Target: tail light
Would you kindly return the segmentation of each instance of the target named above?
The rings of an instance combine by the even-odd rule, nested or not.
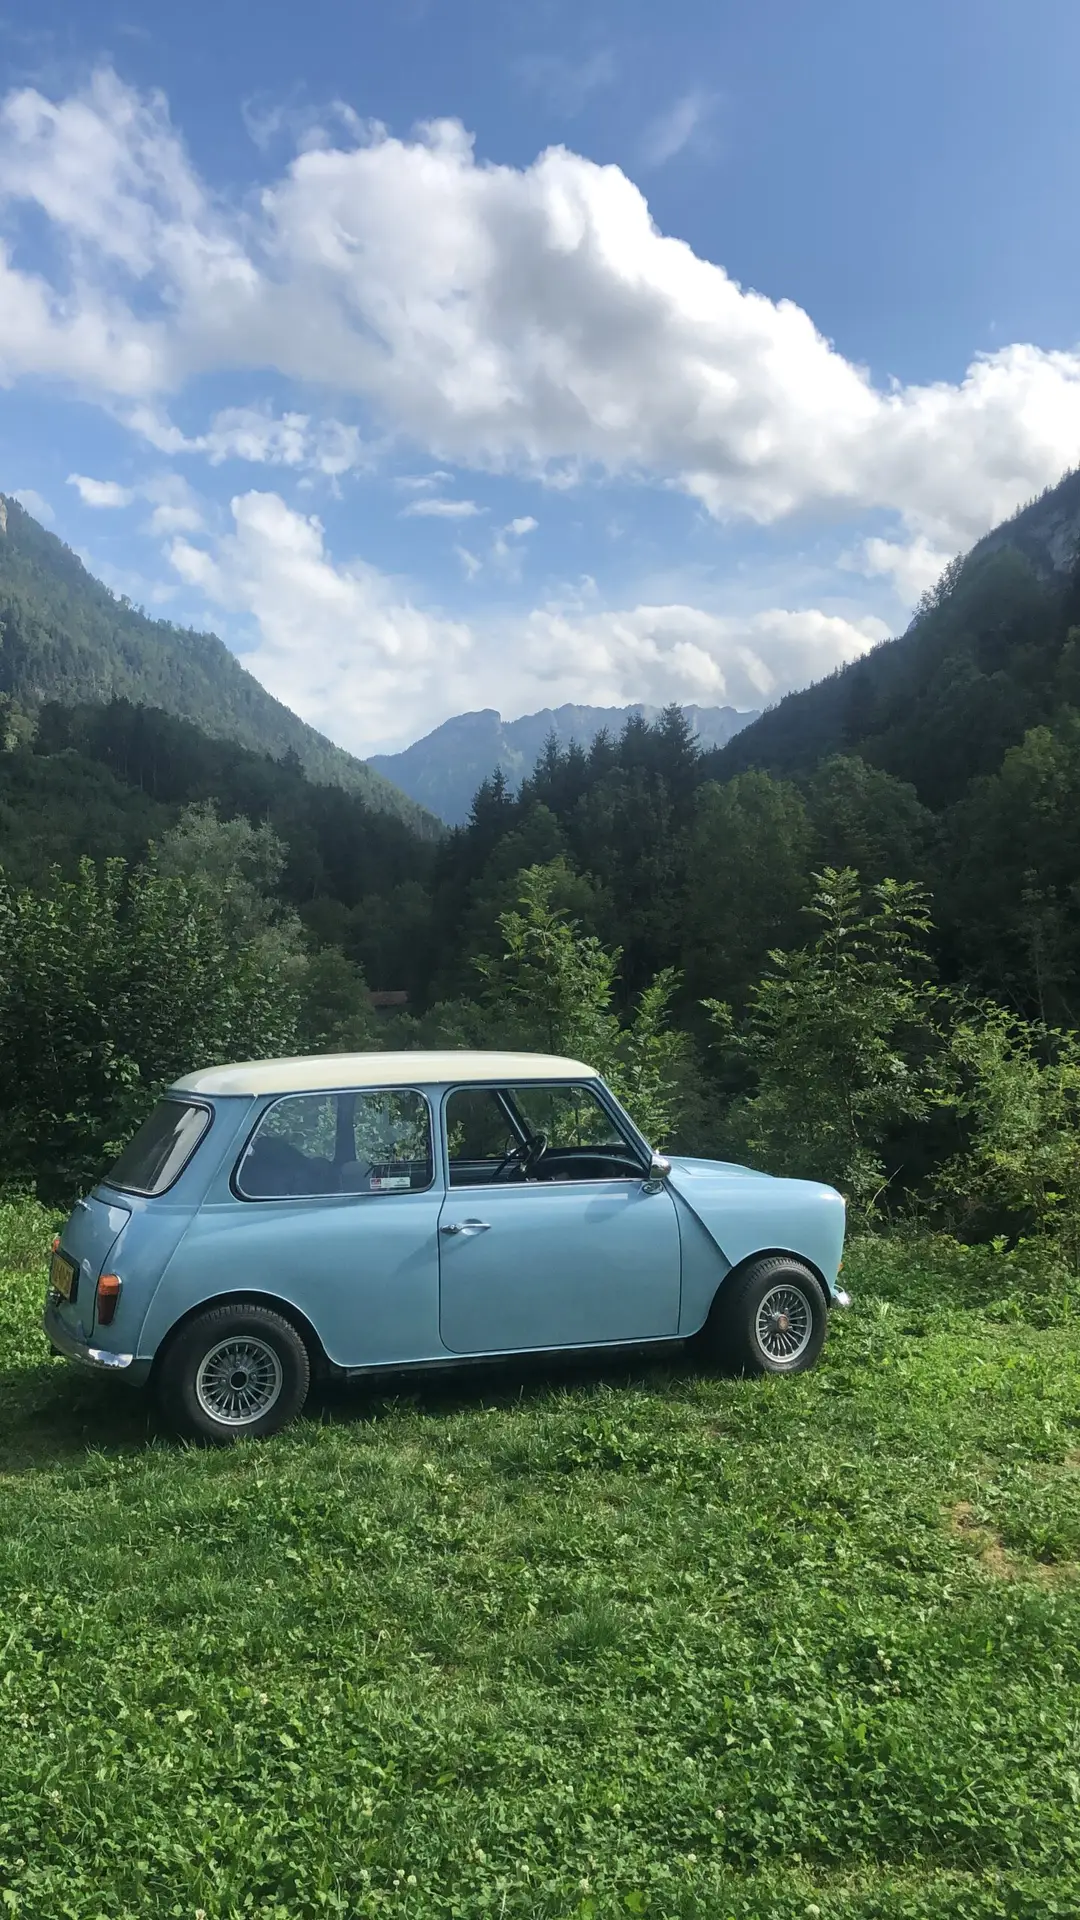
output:
[[[114,1274],[103,1274],[98,1281],[96,1296],[96,1319],[98,1324],[107,1326],[113,1321],[122,1286],[121,1278]]]
[[[51,1244],[51,1251],[55,1253],[60,1250],[61,1238],[59,1232],[53,1236]]]

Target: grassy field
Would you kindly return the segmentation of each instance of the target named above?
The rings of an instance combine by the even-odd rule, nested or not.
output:
[[[844,1275],[858,1299],[815,1375],[793,1382],[715,1380],[691,1365],[575,1376],[515,1377],[391,1398],[337,1391],[286,1437],[221,1453],[186,1450],[154,1432],[142,1407],[49,1359],[37,1328],[47,1222],[30,1207],[0,1212],[0,1912],[49,1920],[315,1920],[315,1916],[495,1916],[500,1919],[886,1920],[1080,1915],[1080,1314],[981,1255],[880,1243],[854,1247]]]

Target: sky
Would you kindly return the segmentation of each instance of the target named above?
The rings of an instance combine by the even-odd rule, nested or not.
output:
[[[1080,460],[1080,116],[1074,111],[1080,16],[1075,0],[755,0],[330,0],[37,0],[30,11],[0,0],[0,479],[108,584],[157,617],[218,632],[271,692],[352,752],[395,751],[457,712],[495,706],[508,718],[560,703],[690,702],[758,709],[897,633],[953,555]]]

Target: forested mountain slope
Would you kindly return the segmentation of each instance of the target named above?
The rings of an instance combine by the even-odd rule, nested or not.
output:
[[[49,699],[67,703],[104,702],[116,697],[161,709],[194,723],[207,733],[280,758],[292,752],[311,778],[360,794],[369,803],[434,833],[435,823],[377,771],[338,748],[270,695],[216,635],[181,629],[164,620],[154,620],[109,592],[58,538],[44,529],[11,497],[0,495],[0,692],[32,711]]]
[[[281,904],[303,917],[315,942],[337,945],[368,972],[372,985],[412,985],[428,927],[426,887],[436,846],[405,821],[334,784],[309,780],[294,758],[281,760],[220,740],[161,710],[115,700],[106,705],[46,703],[40,708],[33,740],[13,743],[0,727],[0,869],[13,884],[45,889],[52,864],[70,877],[85,854],[97,862],[116,855],[137,863],[191,805],[211,805],[222,820],[246,819],[253,828],[270,830],[282,844]]]
[[[565,750],[573,742],[587,749],[601,731],[616,736],[630,718],[657,722],[662,709],[639,704],[614,708],[567,704],[507,721],[493,708],[457,715],[398,754],[373,756],[368,763],[449,824],[460,825],[466,820],[479,783],[499,768],[512,790],[531,774],[550,736]],[[682,710],[697,742],[705,749],[719,747],[758,716],[732,708],[686,705]]]
[[[721,780],[753,766],[784,775],[809,770],[829,753],[853,753],[913,784],[925,803],[938,808],[959,799],[971,779],[994,773],[1008,748],[1020,743],[1028,729],[1051,720],[1062,703],[1080,699],[1080,658],[1077,647],[1080,595],[1073,573],[1080,535],[1080,473],[1075,473],[988,536],[950,568],[936,590],[926,597],[907,631],[815,686],[787,697],[708,760],[708,772]]]

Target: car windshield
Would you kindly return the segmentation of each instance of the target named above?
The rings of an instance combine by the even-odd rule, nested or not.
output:
[[[161,1102],[121,1154],[104,1178],[103,1184],[125,1191],[151,1196],[162,1193],[179,1178],[210,1123],[210,1113],[205,1107],[168,1098]]]

